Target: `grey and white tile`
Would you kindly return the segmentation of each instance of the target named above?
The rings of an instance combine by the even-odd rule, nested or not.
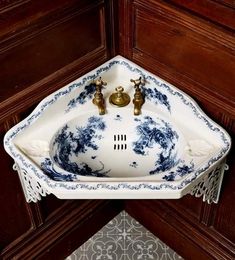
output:
[[[180,256],[150,232],[134,219],[128,215],[124,210],[99,231],[91,238],[79,248],[66,258],[66,260],[178,260],[183,258]]]

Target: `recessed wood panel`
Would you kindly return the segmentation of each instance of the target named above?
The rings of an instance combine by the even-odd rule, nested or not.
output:
[[[200,221],[201,213],[203,204],[202,200],[194,197],[190,195],[187,195],[180,199],[176,200],[166,200],[164,201],[181,215],[188,219],[188,220],[192,222],[195,221]]]
[[[235,2],[232,0],[196,0],[192,1],[184,0],[170,0],[169,2],[176,4],[178,6],[185,8],[185,10],[193,12],[204,18],[206,22],[210,21],[214,22],[219,25],[224,26],[225,26],[230,29],[234,30],[235,28]]]
[[[201,28],[197,32],[195,29],[195,23],[193,26],[193,19],[189,18],[187,27],[185,22],[180,25],[180,20],[175,21],[174,16],[165,12],[165,10],[156,10],[156,12],[152,13],[143,9],[137,8],[136,13],[134,40],[134,48],[149,55],[154,59],[170,68],[183,74],[197,82],[197,81],[209,91],[227,98],[228,102],[232,102],[235,103],[235,88],[231,87],[235,81],[235,58],[234,54],[235,46],[235,41],[231,47],[231,48],[224,47],[222,43],[217,42],[206,36],[206,31],[203,32]]]
[[[96,49],[104,47],[104,32],[103,11],[99,8],[93,8],[81,14],[71,14],[67,17],[62,18],[58,21],[54,21],[55,25],[49,25],[40,32],[27,39],[22,40],[22,43],[5,51],[0,55],[1,68],[0,79],[1,83],[0,92],[0,102],[29,86],[51,74]]]

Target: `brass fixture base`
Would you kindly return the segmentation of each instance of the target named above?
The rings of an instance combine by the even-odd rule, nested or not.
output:
[[[111,94],[110,99],[109,97],[109,102],[113,105],[120,107],[123,107],[129,104],[130,102],[130,97],[127,93],[123,92],[124,90],[124,88],[120,86],[115,89],[116,91],[116,93]]]

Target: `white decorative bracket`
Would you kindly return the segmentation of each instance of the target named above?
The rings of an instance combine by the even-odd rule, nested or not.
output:
[[[207,174],[200,180],[194,185],[189,193],[195,196],[195,197],[199,197],[203,196],[203,200],[205,203],[205,201],[209,204],[214,203],[218,203],[223,178],[225,169],[226,170],[228,170],[228,166],[225,162],[220,164],[217,167]]]
[[[19,167],[19,166],[16,162],[13,166],[13,170],[17,171],[20,179],[23,190],[26,200],[29,204],[31,202],[35,202],[35,203],[40,200],[42,196],[45,196],[50,193],[44,188],[42,186],[37,180],[28,174],[27,170],[24,169]]]

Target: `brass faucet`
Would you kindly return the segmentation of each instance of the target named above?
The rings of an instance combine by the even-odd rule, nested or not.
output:
[[[95,86],[96,84],[96,90],[93,100],[92,99],[94,105],[98,106],[99,114],[100,115],[104,115],[105,113],[105,103],[102,92],[101,91],[104,86],[108,84],[102,80],[101,77],[95,81],[94,82]]]
[[[144,97],[141,91],[140,87],[142,84],[143,86],[145,82],[141,79],[141,76],[140,78],[135,80],[131,79],[130,81],[134,83],[135,92],[133,101],[134,107],[134,115],[140,115],[141,113],[141,108],[144,103]]]

